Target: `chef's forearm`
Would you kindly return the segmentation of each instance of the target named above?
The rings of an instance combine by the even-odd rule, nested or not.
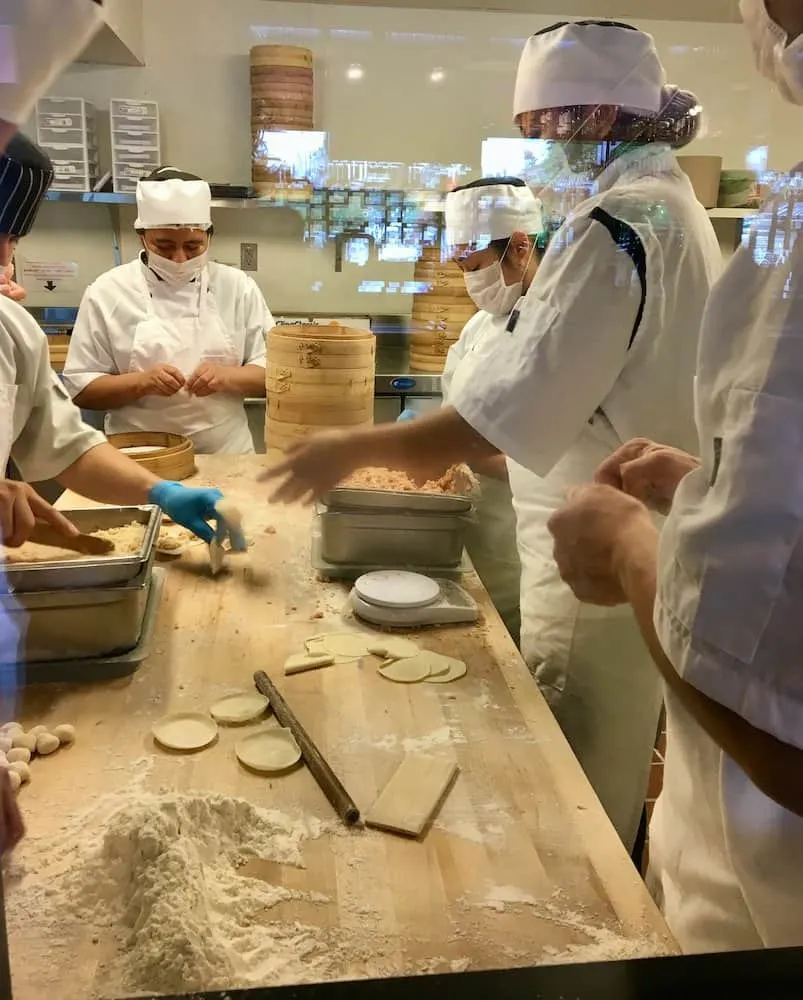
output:
[[[109,444],[100,444],[83,455],[58,477],[59,482],[68,489],[84,497],[102,503],[117,505],[137,505],[147,503],[149,490],[159,481],[157,477]]]
[[[226,368],[225,382],[227,391],[245,397],[264,397],[266,393],[266,369],[257,365],[245,365],[237,367]]]
[[[145,384],[142,373],[135,372],[122,375],[103,375],[98,377],[76,396],[74,400],[75,404],[83,409],[94,410],[113,410],[137,401],[143,398],[145,394]]]
[[[786,809],[803,817],[803,788],[799,779],[803,764],[803,751],[783,742],[751,725],[740,716],[705,695],[692,685],[681,678],[664,652],[654,627],[653,616],[656,595],[658,531],[650,526],[649,532],[646,527],[625,538],[619,562],[621,586],[632,606],[645,642],[665,682],[684,707],[722,750],[732,758],[763,793]]]
[[[446,468],[451,465],[464,462],[470,465],[498,454],[497,449],[478,433],[450,406],[444,406],[434,413],[406,422],[382,424],[355,433],[353,437],[354,452],[363,466],[375,465],[412,471],[424,466]]]

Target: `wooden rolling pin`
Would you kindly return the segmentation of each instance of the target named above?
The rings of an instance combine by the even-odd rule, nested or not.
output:
[[[291,731],[301,751],[302,757],[319,786],[340,817],[347,826],[355,825],[360,819],[359,810],[314,743],[289,707],[276,687],[264,671],[257,671],[254,676],[255,684],[259,692],[267,697],[276,717],[280,724]]]

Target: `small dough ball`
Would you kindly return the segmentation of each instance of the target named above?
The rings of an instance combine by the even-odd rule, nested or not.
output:
[[[16,722],[10,722],[3,724],[0,728],[0,733],[12,735],[15,730],[23,731],[24,727],[20,723]]]
[[[8,777],[11,788],[14,793],[18,792],[22,783],[22,779],[19,773],[14,770],[8,770]]]
[[[61,745],[69,745],[75,742],[76,734],[74,726],[66,724],[62,724],[57,726],[52,730],[52,734],[59,739]]]
[[[0,735],[0,752],[7,753],[12,747],[12,737],[9,735]]]
[[[31,751],[23,747],[15,748],[9,750],[5,756],[6,759],[9,764],[19,762],[29,763],[32,756]]]
[[[48,726],[44,725],[39,725],[32,727],[29,731],[29,733],[38,737],[40,735],[49,732]]]
[[[5,753],[0,752],[0,768],[7,768],[9,762]],[[13,752],[12,750],[8,752]]]
[[[48,732],[39,735],[36,741],[35,749],[40,755],[45,756],[52,754],[60,747],[60,741],[58,737]]]
[[[26,733],[22,731],[15,731],[12,740],[12,748],[26,748],[32,752],[36,749],[37,741],[37,735],[32,733]]]
[[[29,765],[22,761],[9,764],[9,773],[16,773],[20,778],[22,783],[26,783],[30,781],[31,777],[31,773]]]

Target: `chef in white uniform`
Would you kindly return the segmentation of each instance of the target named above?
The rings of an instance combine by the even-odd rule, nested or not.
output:
[[[778,185],[754,221],[709,301],[701,337],[696,397],[701,448],[699,460],[644,441],[629,442],[598,471],[600,485],[580,488],[552,523],[558,557],[564,576],[582,599],[604,603],[631,601],[665,682],[668,732],[664,784],[651,829],[650,880],[675,938],[689,952],[803,945],[803,613],[803,482],[799,473],[803,421],[803,231],[803,163]],[[785,100],[803,105],[803,5],[794,0],[741,0],[740,6],[762,74],[774,81]],[[659,537],[644,506],[634,496],[655,506],[669,502],[672,510]]]
[[[700,325],[708,293],[723,264],[713,227],[670,147],[691,141],[698,120],[693,97],[668,87],[651,35],[607,21],[556,25],[530,38],[521,57],[515,93],[514,116],[526,135],[564,144],[567,161],[591,176],[593,191],[552,237],[532,284],[513,311],[502,335],[484,339],[458,369],[450,389],[450,405],[420,420],[310,441],[266,475],[286,479],[274,495],[289,500],[327,489],[357,465],[384,464],[431,473],[457,460],[473,462],[497,451],[509,456],[522,566],[521,645],[523,654],[624,844],[631,849],[640,823],[661,705],[661,685],[645,664],[649,657],[629,608],[599,609],[581,606],[557,574],[547,522],[570,485],[586,481],[605,457],[635,434],[659,438],[687,450],[696,446],[693,406],[693,381]],[[544,476],[542,491],[534,492],[529,475]],[[594,171],[593,162],[601,149],[603,163]]]
[[[476,349],[483,338],[502,334],[512,308],[530,286],[545,246],[545,222],[541,204],[521,179],[505,177],[484,179],[459,187],[447,194],[445,202],[445,223],[448,252],[463,270],[467,291],[480,311],[467,322],[457,342],[449,349],[442,377],[443,404],[448,404],[451,384],[461,362]],[[518,644],[520,632],[519,594],[521,583],[521,565],[517,548],[516,521],[505,456],[499,455],[475,465],[481,492],[477,504],[476,519],[467,536],[467,547],[473,563],[507,629]]]
[[[207,182],[170,168],[162,168],[137,188],[138,218],[135,225],[144,247],[136,260],[103,274],[86,290],[73,333],[64,372],[65,383],[78,407],[107,412],[105,427],[108,434],[141,430],[166,431],[190,437],[198,453],[248,453],[254,450],[243,398],[265,396],[265,334],[274,324],[263,296],[253,279],[236,268],[208,261],[211,231],[211,192]]]

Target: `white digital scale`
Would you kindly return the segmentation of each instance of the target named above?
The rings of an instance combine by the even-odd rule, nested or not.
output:
[[[385,627],[408,628],[442,624],[471,623],[478,620],[479,612],[475,602],[467,592],[454,581],[443,579],[435,579],[416,573],[394,570],[383,570],[365,574],[356,580],[350,599],[355,614],[369,623]]]

